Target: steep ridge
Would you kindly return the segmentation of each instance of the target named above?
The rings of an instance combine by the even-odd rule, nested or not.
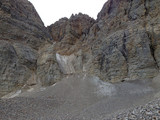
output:
[[[1,83],[0,87],[4,94],[9,92],[26,84],[31,85],[40,84],[44,86],[48,86],[53,84],[60,80],[69,74],[81,73],[83,72],[100,77],[104,81],[116,82],[132,80],[136,80],[151,79],[157,75],[159,71],[159,30],[159,1],[144,1],[110,0],[105,3],[96,20],[93,19],[88,16],[81,13],[73,15],[69,18],[63,18],[50,26],[45,28],[39,16],[33,6],[26,0],[10,0],[6,1],[2,0],[0,5],[1,7],[1,22],[0,29],[1,33],[0,35],[1,43],[0,48],[1,54],[0,61],[1,65],[0,74],[2,76],[0,79]]]
[[[0,9],[1,17],[0,15],[1,22],[0,29],[1,31],[0,36],[1,40],[4,40],[12,42],[18,41],[16,42],[20,43],[24,43],[30,46],[35,49],[38,49],[39,46],[44,43],[45,39],[49,39],[50,36],[49,35],[45,28],[43,23],[35,9],[31,3],[26,0],[1,0],[0,3],[1,11]]]
[[[159,70],[159,53],[157,52],[159,49],[159,19],[159,7],[160,1],[136,0],[109,0],[103,7],[101,11],[98,15],[98,21],[91,29],[90,33],[86,39],[91,42],[88,43],[93,43],[91,46],[94,60],[92,61],[97,65],[93,67],[96,69],[94,73],[101,77],[101,79],[108,80],[114,82],[126,80],[145,79],[155,77]],[[95,31],[95,27],[97,28],[98,25],[99,31],[94,35]]]
[[[37,67],[37,75],[40,82],[41,80],[42,85],[46,86],[51,85],[65,77],[68,74],[70,74],[82,72],[83,65],[82,60],[82,58],[85,59],[82,56],[82,50],[81,52],[82,45],[84,41],[85,36],[88,34],[90,27],[94,24],[95,20],[86,15],[80,13],[77,15],[73,15],[69,18],[71,19],[63,18],[61,19],[55,23],[48,27],[48,29],[53,39],[53,44],[47,44],[42,47],[39,52],[40,56],[37,62],[38,69]],[[65,64],[61,65],[60,61],[64,63]],[[72,71],[70,71],[70,68],[72,68]]]
[[[64,18],[52,25],[48,27],[51,34],[55,41],[54,49],[58,54],[67,57],[72,56],[77,56],[77,59],[71,60],[72,64],[75,73],[78,65],[79,66],[77,72],[86,72],[90,74],[99,76],[103,81],[117,82],[129,80],[151,79],[157,75],[159,71],[159,38],[160,40],[159,33],[159,1],[148,1],[142,0],[138,1],[118,0],[110,0],[106,2],[98,16],[97,20],[95,21],[91,19],[86,20],[86,16],[81,14],[71,17],[70,19]],[[74,61],[78,61],[75,65]],[[85,30],[86,32],[82,32]],[[75,19],[72,18],[75,17]]]
[[[0,87],[0,96],[4,96],[0,100],[0,119],[24,120],[29,119],[43,119],[72,120],[106,119],[111,115],[122,110],[134,107],[138,105],[142,105],[158,96],[159,98],[159,76],[152,80],[159,73],[160,61],[160,47],[159,43],[160,35],[160,0],[108,0],[104,5],[98,16],[97,21],[86,15],[81,13],[73,15],[69,18],[63,18],[50,26],[44,27],[43,23],[32,4],[26,0],[0,0]]]
[[[37,67],[38,51],[38,49],[48,41],[51,41],[51,37],[44,26],[43,23],[40,18],[32,4],[26,0],[0,0],[0,96],[19,88],[21,88],[28,80],[32,81],[31,84],[35,84],[37,82],[32,82],[36,80],[35,76]]]
[[[78,14],[74,15],[72,15],[68,20],[67,18],[63,18],[58,21],[50,26],[48,28],[50,32],[52,37],[53,37],[54,41],[57,41],[56,45],[54,49],[59,53],[63,55],[69,55],[75,52],[80,49],[81,45],[84,41],[85,36],[89,33],[90,28],[95,22],[95,20],[91,18],[87,15],[85,15],[81,13]]]

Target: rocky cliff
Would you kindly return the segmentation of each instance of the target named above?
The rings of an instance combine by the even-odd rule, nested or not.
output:
[[[36,73],[37,65],[38,51],[41,46],[45,44],[45,42],[50,41],[51,41],[51,37],[48,33],[46,28],[44,27],[43,23],[40,18],[32,4],[26,0],[0,0],[0,95],[2,95],[21,87],[22,87],[30,78],[32,82]]]
[[[97,22],[91,28],[86,40],[88,40],[91,46],[92,50],[92,63],[94,63],[92,68],[94,74],[98,74],[103,80],[109,80],[114,82],[119,81],[127,80],[144,79],[152,78],[158,73],[159,69],[159,59],[160,61],[159,52],[159,44],[160,34],[159,29],[160,31],[159,24],[160,20],[159,15],[160,8],[159,10],[160,1],[156,0],[152,1],[148,0],[109,0],[106,2],[98,16]]]
[[[160,65],[160,19],[160,1],[158,0],[150,1],[152,0],[108,0],[104,5],[98,16],[97,21],[88,16],[81,13],[73,15],[69,18],[63,18],[50,26],[44,27],[43,23],[32,4],[26,0],[0,0],[0,75],[0,96],[22,87],[38,84],[48,86],[60,80],[67,75],[86,72],[84,73],[97,76],[104,80],[104,81],[117,82],[128,80],[134,80],[151,79],[158,74]]]
[[[71,54],[74,55],[78,52],[81,57],[79,60],[79,57],[75,58],[76,64],[81,64],[80,70],[89,74],[93,74],[98,76],[102,79],[106,81],[116,82],[123,81],[127,80],[148,79],[152,78],[156,76],[159,70],[160,60],[159,49],[159,42],[160,36],[159,29],[160,31],[159,24],[160,21],[159,16],[159,7],[160,3],[159,1],[139,0],[108,0],[104,5],[98,16],[96,21],[91,20],[81,19],[77,17],[80,20],[73,19],[74,15],[69,19],[63,19],[50,26],[49,29],[51,34],[56,41],[55,50],[60,54],[70,57]],[[73,72],[75,72],[77,68],[73,60],[70,60],[74,69]],[[69,22],[68,26],[68,21],[75,21],[77,27],[72,28],[73,24]],[[86,32],[83,32],[82,26],[87,27]],[[76,36],[81,39],[76,39],[72,36]],[[81,14],[76,16],[82,16]],[[68,28],[69,32],[66,32]],[[58,47],[60,51],[56,49]],[[78,25],[80,23],[83,25]],[[68,27],[69,25],[72,27]]]

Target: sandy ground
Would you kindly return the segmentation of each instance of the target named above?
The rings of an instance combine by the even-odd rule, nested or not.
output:
[[[159,97],[158,86],[156,81],[160,78],[156,78],[154,84],[148,80],[140,80],[129,82],[124,82],[115,84],[111,84],[106,82],[103,82],[96,77],[83,74],[79,75],[75,75],[69,76],[52,86],[46,88],[38,87],[32,88],[24,92],[20,90],[6,96],[2,99],[0,99],[0,120],[101,120],[106,119],[113,115],[115,115],[125,110],[125,111],[147,103],[152,100]]]

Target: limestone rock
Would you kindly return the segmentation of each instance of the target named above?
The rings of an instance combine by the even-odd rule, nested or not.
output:
[[[159,70],[159,53],[157,52],[159,48],[159,41],[160,37],[159,27],[159,15],[158,11],[160,11],[158,6],[160,5],[160,1],[141,1],[137,0],[131,1],[123,0],[109,0],[105,4],[101,11],[98,15],[97,23],[91,28],[89,34],[86,39],[90,42],[87,43],[92,43],[91,45],[93,57],[92,62],[93,64],[91,70],[90,68],[91,73],[96,74],[103,80],[109,80],[113,82],[117,81],[128,80],[143,79],[147,79],[152,78],[156,76]]]
[[[38,54],[38,49],[44,44],[51,41],[51,37],[40,18],[32,4],[27,0],[1,0],[0,3],[0,96],[12,91],[18,89],[22,87],[26,84],[32,85],[37,83],[36,75]]]
[[[78,14],[74,15],[73,15],[69,18],[71,19],[63,18],[61,19],[55,23],[48,27],[50,33],[52,37],[56,43],[55,48],[54,46],[55,51],[56,51],[62,55],[69,55],[75,52],[78,52],[85,37],[88,33],[90,28],[95,22],[95,20],[91,18],[87,15],[85,15],[81,13]]]
[[[58,67],[60,68],[61,74],[67,75],[68,74],[78,73],[83,71],[83,64],[85,63],[81,63],[86,59],[82,56],[86,56],[84,54],[82,55],[83,46],[82,45],[84,42],[85,44],[84,39],[88,33],[90,29],[90,28],[95,22],[95,20],[91,18],[87,15],[85,15],[81,13],[74,15],[72,15],[68,20],[67,18],[63,18],[58,21],[50,26],[48,28],[51,35],[55,43],[53,48],[56,53],[56,60],[58,63]],[[83,57],[83,61],[82,59]]]
[[[32,71],[24,65],[20,63],[20,62],[15,49],[9,42],[5,41],[0,41],[0,77],[0,95],[3,95],[16,89],[23,86],[28,79],[30,78]]]
[[[61,55],[57,53],[56,54],[56,59],[62,72],[64,73],[62,74],[72,74],[79,73],[81,72],[83,67],[82,64],[82,55],[81,51],[77,51],[79,52],[66,56],[68,55]]]
[[[71,16],[71,19],[64,18],[49,27],[48,28],[52,36],[55,40],[56,44],[54,48],[56,52],[64,57],[68,56],[66,59],[68,60],[70,55],[72,59],[75,53],[80,50],[82,51],[82,61],[77,61],[82,63],[81,71],[86,72],[89,74],[93,74],[98,76],[102,79],[106,81],[116,82],[121,81],[127,80],[146,79],[150,79],[156,76],[159,70],[159,43],[158,39],[160,39],[159,32],[159,11],[158,5],[160,5],[160,2],[150,1],[141,1],[137,0],[133,1],[123,0],[108,0],[104,5],[101,11],[98,15],[96,22],[95,22],[88,18],[84,15],[80,14],[76,16]],[[65,67],[69,71],[75,72],[74,65],[69,62],[73,62],[73,59],[66,63],[68,63],[71,68],[72,65],[72,70],[69,70],[69,67]],[[64,70],[64,67],[60,67]]]
[[[19,59],[19,62],[24,65],[25,65],[32,70],[36,70],[37,65],[36,67],[37,62],[36,64],[38,56],[38,55],[37,51],[28,46],[17,43],[13,44],[14,47],[16,52]]]
[[[36,71],[37,77],[37,81],[38,81],[44,86],[48,86],[53,84],[60,80],[63,76],[63,74],[62,74],[58,65],[58,62],[56,60],[56,54],[53,48],[54,46],[54,44],[50,45],[52,44],[47,44],[42,48],[40,49],[39,54],[39,58],[37,60],[37,73]]]
[[[50,36],[47,31],[47,30],[44,26],[44,25],[36,11],[32,4],[27,0],[1,0],[0,3],[0,40],[5,40],[13,42],[15,41],[22,42],[22,43],[27,44],[33,48],[36,49],[44,43],[44,41],[49,40],[50,40]]]
[[[17,89],[26,84],[31,85],[40,84],[46,86],[51,85],[60,80],[68,74],[74,74],[82,72],[96,76],[105,81],[116,82],[127,80],[131,80],[152,79],[158,74],[160,65],[160,0],[108,0],[104,5],[98,16],[97,20],[92,19],[87,15],[80,13],[76,15],[73,15],[69,18],[63,18],[50,26],[45,28],[39,16],[31,3],[26,0],[1,0],[0,3],[0,75],[0,96]]]

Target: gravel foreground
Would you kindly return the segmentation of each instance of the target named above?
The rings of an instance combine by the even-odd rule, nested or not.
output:
[[[59,82],[52,86],[45,88],[39,88],[35,89],[33,88],[21,93],[19,92],[10,96],[6,96],[6,97],[0,100],[0,120],[160,120],[160,94],[159,89],[156,89],[150,82],[144,81],[122,82],[124,83],[114,84],[107,83],[100,81],[97,77],[82,75],[71,76]]]
[[[55,120],[51,117],[46,118],[40,117],[41,118],[37,119],[38,116],[42,116],[43,114],[43,112],[45,112],[49,109],[55,105],[56,105],[54,101],[45,101],[44,99],[43,103],[40,108],[35,108],[39,101],[37,100],[32,99],[30,103],[30,100],[25,98],[20,98],[20,100],[12,99],[5,101],[7,100],[0,100],[0,120]],[[112,116],[99,119],[96,120],[160,120],[160,99],[156,99],[143,106],[140,106],[136,108],[126,111],[123,112]],[[27,104],[29,109],[31,110],[27,110],[24,106],[24,109],[22,103],[25,104]],[[18,108],[20,110],[20,109],[24,111],[19,111],[19,113],[16,113]],[[34,110],[37,111],[36,109],[38,109],[38,113],[36,112],[35,114]],[[47,104],[48,108],[45,107],[45,108],[42,106],[46,106]],[[13,105],[14,103],[14,106],[11,107],[11,103]],[[27,114],[31,115],[32,116],[27,116]],[[9,108],[10,106],[10,110],[5,108]],[[48,110],[48,114],[52,114],[49,112]],[[85,119],[88,120],[93,120],[91,119]],[[65,120],[69,120],[71,119],[67,119]],[[4,104],[5,102],[5,106]]]
[[[122,113],[120,113],[117,115],[113,116],[109,118],[103,119],[104,120],[160,120],[160,99],[156,99],[158,100],[152,100],[154,101],[150,102],[144,106],[140,106],[136,108],[130,110]]]

